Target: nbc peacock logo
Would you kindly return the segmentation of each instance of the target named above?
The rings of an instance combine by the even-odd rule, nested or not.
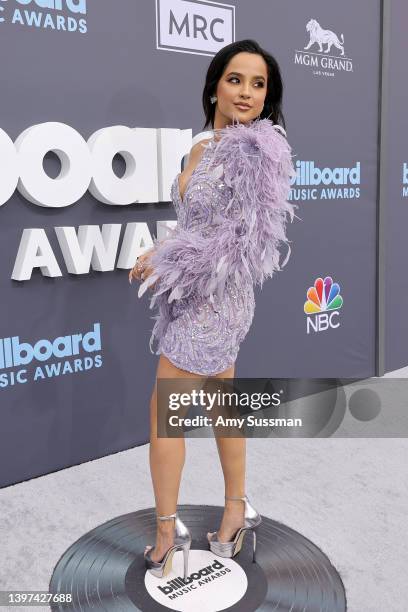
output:
[[[340,293],[340,287],[339,283],[333,281],[332,276],[326,276],[324,279],[320,277],[316,278],[314,285],[307,290],[307,300],[304,305],[304,311],[307,316],[307,333],[325,331],[330,328],[334,329],[340,326],[339,318],[340,314],[339,311],[343,305],[343,299]]]

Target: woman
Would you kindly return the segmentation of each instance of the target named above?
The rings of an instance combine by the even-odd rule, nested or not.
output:
[[[173,181],[171,193],[178,219],[177,227],[170,236],[142,255],[129,274],[129,280],[140,279],[139,298],[148,287],[153,293],[150,306],[159,306],[150,342],[157,337],[159,358],[157,378],[233,378],[238,350],[250,327],[254,312],[253,284],[262,285],[264,279],[280,269],[278,245],[286,243],[285,226],[287,214],[293,219],[295,206],[287,201],[294,172],[290,148],[279,120],[285,125],[281,110],[283,86],[277,61],[252,40],[244,40],[230,44],[219,51],[209,65],[203,95],[203,104],[206,117],[205,128],[211,124],[213,129],[204,135],[210,136],[192,146],[187,166]],[[151,414],[150,462],[158,521],[155,547],[147,546],[145,552],[146,567],[156,576],[161,577],[170,572],[172,555],[177,550],[184,550],[185,577],[191,538],[187,528],[178,517],[176,511],[180,480],[185,457],[184,438],[157,438],[157,379],[150,404]],[[245,438],[217,438],[217,445],[225,482],[225,509],[218,531],[207,534],[211,552],[230,558],[240,551],[244,533],[251,529],[256,545],[255,530],[262,520],[245,495]]]

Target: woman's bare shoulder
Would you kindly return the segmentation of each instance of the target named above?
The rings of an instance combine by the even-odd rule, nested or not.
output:
[[[188,161],[186,166],[183,171],[182,175],[191,175],[195,168],[198,164],[204,152],[206,145],[213,139],[209,138],[210,139],[203,139],[196,143],[192,146],[188,157]]]
[[[214,139],[210,138],[205,138],[207,139],[203,139],[196,143],[191,147],[190,153],[190,157],[192,156],[201,158],[201,156],[203,153],[204,149],[208,144],[210,142]]]

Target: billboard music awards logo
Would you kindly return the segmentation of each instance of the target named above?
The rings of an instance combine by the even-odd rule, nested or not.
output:
[[[30,27],[60,31],[86,33],[87,31],[87,24],[86,19],[82,16],[87,14],[86,0],[0,0],[0,24],[5,22]]]
[[[296,175],[292,182],[291,195],[291,199],[298,200],[324,200],[347,199],[360,199],[361,171],[361,162],[356,162],[355,166],[349,167],[337,167],[333,168],[325,167],[321,168],[313,161],[304,161],[298,160],[295,164]]]
[[[112,126],[96,130],[86,141],[74,128],[59,122],[47,122],[26,128],[13,142],[6,132],[0,128],[0,157],[2,161],[2,179],[0,183],[0,219],[3,204],[7,203],[17,189],[27,201],[42,208],[64,208],[78,202],[87,191],[103,205],[127,206],[138,202],[149,203],[170,201],[170,185],[167,179],[175,174],[178,156],[183,152],[183,130],[169,128],[158,138],[158,129],[121,126]],[[122,237],[122,223],[108,223],[100,225],[59,226],[53,227],[68,274],[89,274],[91,269],[103,272],[118,269],[131,269],[136,259],[153,241],[147,222],[137,221],[125,224],[125,232]],[[20,281],[30,280],[33,270],[38,269],[44,276],[59,277],[63,275],[45,228],[23,228],[11,278]],[[61,168],[57,180],[47,174],[43,161],[49,151],[55,152]],[[112,160],[117,153],[126,156],[126,179],[121,179],[114,171]],[[157,238],[164,239],[177,222],[172,220],[157,220]],[[174,156],[168,155],[167,151],[174,151]]]
[[[217,559],[209,550],[191,549],[189,555],[189,573],[184,581],[183,576],[183,562],[182,551],[178,551],[174,554],[172,571],[165,580],[157,578],[146,570],[145,577],[145,587],[151,597],[167,609],[189,612],[193,610],[200,610],[200,612],[211,612],[228,609],[242,600],[248,590],[248,578],[243,568],[232,559],[228,558]]]
[[[77,333],[70,335],[60,336],[52,340],[46,339],[37,340],[34,344],[21,340],[19,336],[8,337],[0,339],[0,389],[20,384],[58,377],[64,375],[87,371],[93,368],[98,368],[102,366],[100,323],[94,323],[93,329],[84,333]],[[36,365],[39,361],[41,365]]]
[[[218,50],[235,40],[235,6],[208,0],[156,0],[156,48],[163,50],[211,56],[216,54]]]
[[[310,19],[306,25],[306,32],[309,37],[308,44],[301,50],[295,50],[295,56],[294,60],[295,64],[305,66],[312,69],[313,74],[317,76],[332,77],[339,72],[353,72],[353,60],[345,55],[344,37],[343,33],[339,35],[332,30],[323,28],[316,19]]]
[[[340,284],[334,283],[332,277],[326,276],[324,279],[320,277],[315,280],[314,285],[307,290],[307,300],[304,305],[304,311],[307,316],[307,333],[324,331],[330,328],[337,328],[340,324],[338,318],[340,309],[343,305],[343,299],[340,293]]]
[[[402,166],[402,181],[403,185],[402,190],[402,197],[408,197],[408,163],[404,162]]]

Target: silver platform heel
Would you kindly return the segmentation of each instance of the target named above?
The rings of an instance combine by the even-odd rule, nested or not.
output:
[[[157,562],[152,560],[150,555],[154,548],[155,547],[150,547],[148,551],[144,553],[146,568],[156,577],[161,578],[167,575],[172,570],[172,559],[175,552],[179,550],[183,550],[184,570],[184,579],[186,579],[188,574],[188,557],[192,539],[189,531],[185,524],[181,520],[176,513],[166,516],[158,516],[158,520],[166,520],[175,519],[175,531],[176,531],[174,543],[168,550],[160,561]]]
[[[234,539],[228,542],[219,542],[217,532],[211,532],[207,534],[207,537],[211,552],[219,556],[231,558],[238,554],[242,547],[243,539],[246,532],[252,531],[253,539],[253,562],[256,562],[256,545],[257,543],[256,532],[262,521],[260,514],[256,510],[250,503],[248,498],[246,495],[243,497],[225,497],[226,500],[240,500],[245,502],[245,522],[244,526],[238,529],[234,537]]]

